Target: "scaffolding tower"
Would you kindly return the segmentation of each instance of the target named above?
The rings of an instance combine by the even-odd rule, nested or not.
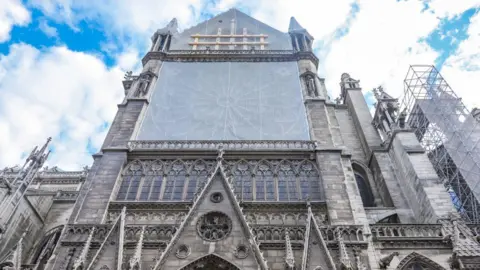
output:
[[[425,149],[440,179],[451,196],[453,204],[462,217],[469,222],[480,223],[480,206],[479,202],[480,196],[480,123],[465,106],[462,101],[456,94],[433,65],[411,65],[404,81],[404,94],[401,104],[401,110],[405,110],[409,127],[413,129],[418,139]]]

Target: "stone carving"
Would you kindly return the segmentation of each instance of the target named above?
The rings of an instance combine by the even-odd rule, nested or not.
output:
[[[180,259],[184,259],[188,257],[189,256],[191,252],[190,247],[184,244],[181,244],[178,248],[176,252],[175,251],[175,256]]]
[[[380,269],[387,269],[387,268],[390,264],[394,257],[399,255],[399,253],[397,252],[392,252],[392,253],[380,259],[379,264]]]
[[[232,228],[232,222],[230,218],[222,212],[218,212],[214,211],[215,212],[210,212],[200,217],[197,223],[197,231],[200,236],[205,240],[210,241],[218,241],[223,239],[228,236]]]
[[[320,175],[316,164],[311,160],[307,159],[279,160],[262,159],[260,160],[228,160],[222,161],[226,174],[232,182],[238,199],[244,201],[256,200],[261,201],[301,201],[309,197],[315,201],[321,201],[323,197],[321,185],[319,179]],[[134,160],[128,163],[123,172],[123,180],[118,191],[117,201],[171,201],[192,200],[198,195],[214,167],[215,160],[178,160]],[[278,214],[273,219],[269,217],[265,219],[273,223],[280,224],[285,222],[285,218]],[[264,189],[257,189],[254,193],[254,183],[256,188],[263,184]],[[139,182],[143,183],[142,188],[139,188]],[[175,183],[182,182],[181,186]],[[303,219],[307,218],[304,213]],[[299,217],[300,223],[303,218]]]
[[[152,51],[146,54],[142,61],[144,66],[149,60],[159,60],[169,62],[223,62],[227,61],[236,62],[270,62],[287,61],[310,60],[317,66],[319,61],[317,57],[311,52],[298,52],[291,50],[208,50],[170,50],[167,52],[154,52]],[[212,54],[216,57],[211,57]]]
[[[166,141],[157,141],[153,140],[145,141],[137,140],[135,141],[129,141],[127,145],[130,151],[157,150],[169,150],[173,149],[180,150],[217,150],[220,146],[225,150],[237,150],[241,151],[264,150],[315,150],[315,143],[311,141],[286,141],[282,140],[260,141],[217,141],[213,140],[209,141],[199,141],[197,140],[181,141],[170,140]]]
[[[249,250],[247,246],[243,244],[239,244],[236,248],[234,252],[234,256],[240,259],[244,259],[248,256]]]
[[[221,203],[219,202],[223,201],[223,195],[219,192],[215,192],[211,194],[210,199],[212,202],[217,203]]]

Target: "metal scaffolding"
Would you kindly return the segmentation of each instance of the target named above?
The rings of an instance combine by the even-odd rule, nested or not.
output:
[[[404,81],[404,94],[401,105],[401,110],[405,110],[409,127],[414,129],[417,137],[425,149],[440,179],[445,186],[451,197],[455,207],[467,222],[480,222],[480,206],[479,202],[480,196],[480,122],[474,118],[470,112],[434,66],[430,65],[411,65]]]

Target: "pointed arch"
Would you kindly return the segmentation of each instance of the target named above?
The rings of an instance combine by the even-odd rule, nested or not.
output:
[[[241,268],[237,266],[233,263],[216,254],[212,253],[214,254],[209,254],[201,257],[192,262],[191,262],[184,266],[179,269],[181,270],[194,270],[198,269],[225,270],[240,270]]]
[[[309,160],[303,160],[297,167],[299,177],[300,195],[300,200],[305,200],[308,198],[314,201],[323,200],[323,191],[322,193],[323,188],[321,184],[320,174],[317,167],[315,163]]]
[[[183,196],[183,191],[187,176],[187,172],[188,168],[184,161],[180,159],[175,159],[168,168],[168,172],[166,174],[167,178],[165,184],[165,188],[162,199],[165,201],[175,201],[182,200]]]
[[[261,159],[255,167],[253,172],[255,181],[255,200],[260,201],[272,201],[276,200],[276,190],[274,176],[274,172],[272,164],[266,160]]]
[[[278,197],[279,201],[295,201],[299,200],[299,196],[297,178],[297,172],[294,164],[286,159],[280,161],[280,163],[276,166],[275,171],[275,175],[277,175],[278,187]]]
[[[145,175],[145,165],[139,160],[133,160],[128,163],[122,173],[122,182],[120,186],[119,190],[117,194],[117,200],[136,200],[139,187],[142,179]]]
[[[362,201],[364,207],[373,207],[376,205],[371,186],[369,180],[368,182],[369,176],[369,170],[367,166],[356,160],[352,160],[351,162],[354,175],[359,191]]]
[[[399,270],[446,270],[446,269],[437,263],[423,255],[416,252],[412,252],[403,259],[401,261],[398,265],[396,269]]]
[[[64,226],[63,224],[52,229],[45,233],[44,237],[38,242],[35,248],[35,252],[31,261],[32,264],[38,264],[37,270],[43,270],[45,265],[48,261],[48,260],[52,255],[55,248],[58,242]]]
[[[234,183],[235,193],[242,201],[244,200],[248,201],[253,199],[253,177],[252,179],[253,170],[252,166],[248,162],[246,159],[241,159],[235,163],[232,168],[232,174],[234,179]]]
[[[145,165],[145,176],[141,184],[139,200],[144,201],[155,201],[159,200],[161,188],[163,181],[165,168],[166,166],[162,160],[157,159],[150,162]]]
[[[188,181],[186,192],[186,200],[193,200],[195,193],[197,193],[199,188],[200,188],[206,183],[208,176],[211,172],[212,168],[206,161],[202,159],[198,159],[188,168],[187,172],[189,176]]]

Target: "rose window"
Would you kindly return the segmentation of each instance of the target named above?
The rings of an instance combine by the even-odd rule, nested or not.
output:
[[[210,212],[200,217],[197,223],[197,229],[198,233],[204,240],[211,241],[218,241],[223,239],[228,236],[232,228],[232,221],[228,216],[223,213],[219,212]]]

